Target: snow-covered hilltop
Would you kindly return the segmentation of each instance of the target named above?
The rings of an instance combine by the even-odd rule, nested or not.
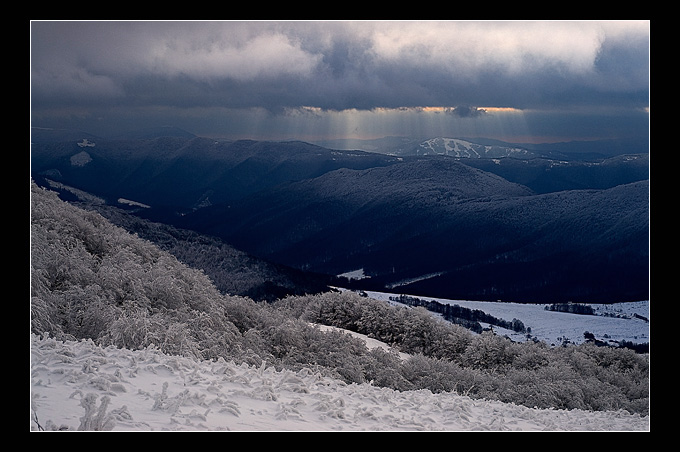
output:
[[[536,156],[534,152],[518,147],[513,147],[494,145],[486,145],[478,144],[459,139],[453,138],[438,137],[430,139],[424,141],[417,146],[415,150],[415,155],[431,155],[433,154],[450,156],[462,158],[501,158],[505,157],[528,158]]]

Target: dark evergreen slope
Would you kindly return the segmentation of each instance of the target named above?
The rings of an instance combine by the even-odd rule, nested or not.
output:
[[[470,199],[483,199],[487,202],[502,193],[512,196],[529,196],[530,190],[488,173],[473,169],[451,159],[429,158],[385,167],[360,171],[344,169],[328,173],[318,178],[300,181],[260,192],[238,203],[205,208],[183,218],[181,223],[191,228],[216,235],[257,254],[274,256],[278,259],[287,257],[296,266],[315,266],[343,250],[353,253],[382,243],[397,248],[401,241],[412,237],[414,228],[418,235],[426,235],[430,229],[448,220],[447,208]],[[334,272],[342,268],[325,266],[324,270]]]
[[[454,292],[464,297],[475,299],[499,299],[519,301],[591,301],[608,302],[647,299],[649,295],[649,237],[648,182],[639,182],[604,190],[569,191],[533,197],[496,205],[483,213],[490,218],[498,218],[500,223],[489,232],[497,241],[506,230],[509,247],[501,244],[502,251],[496,254],[489,253],[480,259],[473,259],[473,252],[467,262],[428,280],[416,282],[399,287],[404,293],[450,295]]]
[[[629,154],[593,161],[570,160],[570,161],[539,158],[524,160],[511,158],[495,159],[467,159],[461,160],[468,165],[496,174],[509,180],[526,186],[538,193],[547,193],[566,190],[583,189],[602,189],[614,187],[618,185],[641,181],[649,179],[649,154]]]
[[[611,301],[646,299],[648,286],[648,183],[640,182],[603,190],[578,190],[536,195],[524,187],[450,159],[436,158],[362,171],[341,170],[258,194],[241,203],[204,209],[184,218],[187,226],[220,236],[237,247],[291,266],[335,274],[362,268],[372,279],[360,282],[360,287],[377,289],[392,288],[409,293],[461,298],[524,301],[568,300]],[[417,283],[407,284],[411,279],[423,279]]]

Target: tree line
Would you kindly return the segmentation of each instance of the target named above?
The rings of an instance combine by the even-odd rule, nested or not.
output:
[[[440,314],[446,320],[455,324],[461,325],[477,333],[481,333],[484,329],[480,323],[485,323],[520,333],[530,333],[530,328],[526,328],[522,321],[514,318],[511,322],[488,314],[481,310],[462,307],[456,304],[441,303],[435,300],[424,300],[416,297],[405,295],[401,295],[397,297],[390,297],[390,300],[409,306],[416,307],[416,306],[423,307],[429,311]]]
[[[545,307],[545,310],[559,312],[569,313],[583,315],[596,315],[594,309],[589,305],[581,303],[553,303]]]

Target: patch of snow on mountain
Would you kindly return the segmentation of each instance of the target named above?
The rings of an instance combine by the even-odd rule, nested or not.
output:
[[[84,139],[76,144],[80,147],[95,147],[95,143],[91,142],[90,143],[88,139]]]
[[[70,159],[71,166],[82,167],[91,162],[92,160],[91,155],[84,151],[82,151],[80,153],[73,155]]]
[[[360,269],[343,273],[339,275],[336,276],[340,277],[344,277],[351,280],[352,279],[360,280],[362,279],[369,278],[371,277],[366,275],[363,268]]]
[[[520,148],[501,146],[496,146],[482,145],[459,139],[451,138],[437,137],[423,142],[419,145],[418,154],[428,155],[433,154],[446,155],[461,158],[487,158],[516,157],[527,157],[533,155],[528,150]]]
[[[127,205],[135,207],[150,208],[150,206],[145,204],[130,200],[125,199],[120,197],[117,201],[118,203]]]
[[[46,179],[48,185],[53,188],[59,190],[63,190],[67,191],[76,196],[79,200],[88,202],[90,203],[102,205],[106,203],[106,200],[103,198],[95,196],[89,193],[75,188],[61,183],[50,179]]]

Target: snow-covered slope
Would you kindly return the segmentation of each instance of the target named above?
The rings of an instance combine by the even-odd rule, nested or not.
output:
[[[520,147],[510,147],[494,145],[483,145],[469,142],[464,140],[453,138],[437,137],[425,141],[419,144],[415,151],[416,155],[430,155],[435,154],[452,156],[462,158],[500,158],[505,157],[528,158],[537,157],[536,153]]]
[[[91,341],[63,342],[31,336],[31,430],[202,431],[222,430],[241,431],[413,431],[421,430],[456,431],[566,430],[571,431],[649,431],[649,417],[630,414],[624,411],[602,412],[533,409],[512,404],[473,399],[450,393],[434,394],[427,390],[401,392],[364,384],[346,384],[305,370],[277,372],[273,367],[238,365],[223,360],[205,361],[165,355],[154,349],[136,351],[98,347]]]
[[[546,347],[532,343],[516,345],[494,334],[473,335],[461,327],[448,328],[424,311],[391,309],[384,303],[350,293],[330,292],[314,296],[296,297],[278,306],[220,294],[204,273],[186,266],[170,254],[112,224],[100,216],[60,201],[55,194],[32,185],[31,250],[31,331],[47,337],[30,335],[30,429],[35,430],[221,430],[475,430],[494,429],[603,430],[648,429],[648,358],[633,353],[595,347]],[[358,340],[309,325],[318,322],[374,335],[365,344],[373,348],[378,337],[412,355],[404,361],[376,350],[368,354]],[[446,361],[450,354],[421,355],[429,343],[437,345],[435,352],[455,351],[460,364]],[[598,412],[531,409],[536,406],[592,409]],[[521,358],[501,376],[497,367],[509,358]],[[341,319],[359,313],[363,329]],[[91,341],[67,342],[74,337],[95,337],[99,346]],[[523,404],[523,406],[488,401],[493,398]],[[512,394],[500,394],[495,388],[511,389]],[[383,335],[378,327],[396,336]]]

